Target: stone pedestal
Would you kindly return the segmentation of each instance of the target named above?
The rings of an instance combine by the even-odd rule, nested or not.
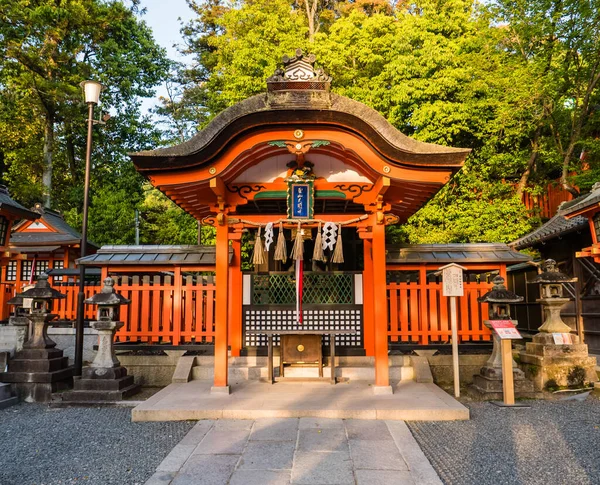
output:
[[[545,320],[542,326],[538,328],[539,331],[545,333],[571,333],[571,328],[563,322],[560,314],[562,307],[568,303],[571,299],[556,297],[551,299],[538,299],[537,302],[541,304],[544,311]]]
[[[552,334],[541,332],[534,336],[532,342],[526,344],[526,350],[520,353],[521,367],[525,373],[526,377],[532,381],[537,392],[543,390],[549,380],[554,380],[559,387],[573,385],[574,378],[583,377],[584,383],[595,383],[598,379],[596,373],[596,361],[594,357],[589,357],[587,345],[579,343],[579,338],[575,335],[571,335],[574,343],[569,345],[555,345]]]
[[[489,320],[484,320],[484,325],[493,332],[493,350],[491,355],[485,365],[481,368],[479,373],[473,377],[473,389],[484,398],[492,400],[501,400],[503,397],[503,377],[502,366],[501,341],[496,332],[493,331],[492,326]],[[533,383],[526,379],[524,372],[519,369],[514,359],[512,363],[515,397],[520,398],[536,398],[537,394],[534,389]],[[517,322],[513,321],[515,327]]]
[[[127,370],[121,366],[114,352],[114,333],[123,326],[123,322],[107,321],[95,321],[90,324],[98,333],[98,352],[90,366],[83,369],[82,376],[74,378],[74,390],[61,393],[53,396],[54,404],[73,405],[80,404],[104,404],[125,399],[139,392],[140,386],[134,383],[134,377],[127,374]]]
[[[20,399],[29,402],[49,402],[53,392],[69,388],[72,382],[73,368],[68,366],[68,359],[63,356],[62,350],[55,349],[56,344],[47,336],[47,323],[56,317],[47,313],[35,313],[28,316],[33,326],[33,335],[31,339],[24,343],[22,350],[15,353],[14,358],[8,363],[8,371],[0,374],[0,381],[10,383]]]
[[[473,377],[473,389],[483,398],[491,400],[503,400],[503,383],[501,374],[492,376],[486,375],[483,367],[481,373]],[[517,368],[513,368],[514,392],[516,398],[535,398],[539,397],[539,393],[535,389],[533,382],[527,379],[523,371]]]

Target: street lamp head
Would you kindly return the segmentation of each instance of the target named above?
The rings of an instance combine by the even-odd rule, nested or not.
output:
[[[104,89],[104,85],[96,81],[87,80],[79,83],[83,90],[85,101],[88,104],[98,104],[101,91]]]

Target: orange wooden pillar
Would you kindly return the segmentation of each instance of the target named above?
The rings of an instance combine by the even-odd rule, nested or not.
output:
[[[232,356],[240,356],[242,344],[242,282],[241,259],[241,232],[236,232],[230,236],[232,241],[233,253],[233,260],[229,270],[229,274],[230,282],[229,286],[230,290],[229,297],[229,339]]]
[[[227,222],[227,215],[220,213],[222,217],[216,227],[216,307],[215,330],[214,369],[214,384],[210,392],[229,393],[228,378],[228,291],[229,273],[229,230]]]
[[[360,233],[363,238],[364,250],[363,290],[363,320],[364,324],[363,329],[364,345],[366,356],[375,356],[374,341],[374,330],[373,307],[373,267],[371,234]]]
[[[373,236],[372,243],[373,275],[373,309],[374,337],[375,367],[375,384],[374,391],[378,394],[389,394],[393,392],[389,382],[388,332],[387,295],[386,278],[385,224],[376,222],[377,215],[375,213],[372,217],[373,222],[372,229]]]

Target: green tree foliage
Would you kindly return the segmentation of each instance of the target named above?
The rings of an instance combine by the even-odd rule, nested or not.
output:
[[[96,130],[90,230],[97,242],[133,242],[133,210],[141,210],[143,243],[194,243],[198,235],[195,221],[157,192],[145,187],[124,153],[188,138],[222,110],[265,89],[265,81],[279,65],[281,57],[299,48],[316,55],[317,61],[333,78],[332,91],[372,106],[403,132],[418,140],[473,149],[462,171],[403,227],[389,229],[390,238],[418,243],[510,241],[531,230],[540,220],[520,203],[524,192],[540,193],[550,180],[560,179],[564,191],[586,190],[600,177],[600,124],[598,84],[600,77],[599,0],[498,0],[480,3],[470,0],[417,0],[413,2],[309,0],[187,0],[197,17],[182,29],[184,53],[193,55],[191,67],[169,63],[136,13],[137,1],[126,6],[119,1],[73,0],[67,2],[0,0],[0,167],[15,196],[29,205],[47,193],[51,159],[53,205],[66,211],[70,221],[78,222],[82,196],[81,183],[85,137],[85,108],[81,105],[78,82],[93,75],[110,87],[103,99],[113,118]],[[168,94],[154,113],[164,118],[167,128],[162,130],[139,113],[138,100],[171,71]]]
[[[138,16],[138,0],[126,3],[118,0],[71,0],[58,2],[46,0],[0,0],[0,160],[3,164],[3,181],[8,184],[14,196],[28,206],[45,198],[45,203],[66,212],[72,221],[78,221],[82,203],[87,111],[82,99],[80,82],[91,77],[102,82],[108,87],[101,95],[102,108],[112,115],[106,125],[96,126],[94,136],[92,191],[90,217],[97,217],[99,242],[112,237],[112,242],[129,240],[130,231],[125,227],[137,200],[141,198],[141,179],[133,170],[125,152],[155,147],[160,141],[160,135],[148,118],[139,114],[140,97],[152,95],[152,89],[166,77],[170,64],[163,49],[156,44],[148,27]],[[112,208],[117,217],[114,224],[108,223]]]
[[[333,78],[333,91],[372,106],[404,133],[423,141],[472,148],[473,152],[464,171],[404,228],[394,231],[394,237],[415,242],[509,241],[530,230],[534,221],[514,195],[513,183],[517,184],[528,162],[539,112],[539,81],[528,81],[529,71],[506,47],[507,29],[497,24],[498,13],[464,0],[443,1],[428,0],[392,5],[386,2],[301,2],[253,0],[225,8],[221,2],[192,3],[199,18],[183,31],[189,51],[196,56],[194,73],[201,73],[195,84],[191,70],[180,75],[195,87],[183,91],[182,104],[198,99],[203,110],[201,124],[223,109],[265,89],[265,80],[274,70],[283,54],[290,54],[298,47],[315,54],[318,62]],[[318,12],[312,25],[310,11]],[[547,180],[545,172],[539,179]]]
[[[204,3],[190,2],[199,18],[183,29],[188,53],[195,55],[195,69],[180,72],[183,89],[182,104],[201,113],[199,127],[224,108],[264,90],[264,84],[282,54],[290,54],[297,46],[316,55],[319,63],[333,78],[333,91],[372,106],[404,133],[423,141],[469,148],[473,151],[461,173],[404,227],[389,231],[391,239],[418,242],[510,241],[531,230],[539,221],[535,212],[529,213],[520,201],[524,192],[540,193],[549,181],[559,178],[564,189],[576,193],[573,183],[586,190],[600,174],[598,131],[598,82],[600,78],[599,2],[574,0],[499,0],[482,4],[468,0],[420,0],[413,2],[301,0],[297,2],[253,0],[231,4],[213,0]],[[590,170],[582,172],[582,159]]]
[[[511,55],[514,64],[525,70],[528,80],[536,84],[537,98],[535,102],[537,110],[536,128],[531,139],[531,152],[528,166],[522,179],[522,184],[540,165],[559,170],[562,187],[577,196],[577,192],[569,180],[569,175],[580,170],[580,159],[582,154],[598,151],[598,83],[600,79],[600,2],[585,0],[552,1],[546,0],[502,0],[491,6],[498,21],[502,21],[508,34],[504,38],[503,45]],[[589,158],[595,166],[597,155]]]
[[[140,242],[148,244],[197,244],[198,238],[198,225],[196,220],[177,206],[159,191],[148,185],[145,188],[145,197],[140,206],[141,220],[141,233]],[[214,245],[215,238],[214,227],[202,227],[202,244]]]

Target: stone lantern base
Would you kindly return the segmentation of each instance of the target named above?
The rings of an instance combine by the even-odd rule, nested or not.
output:
[[[54,404],[61,403],[65,405],[106,404],[117,401],[121,401],[134,395],[140,391],[140,386],[134,383],[134,377],[127,374],[126,368],[120,366],[110,369],[98,369],[91,367],[84,368],[81,377],[74,377],[74,390],[56,394],[53,398]],[[99,373],[97,371],[107,371]]]
[[[0,373],[0,381],[11,384],[20,400],[28,402],[50,402],[52,393],[70,388],[72,383],[73,368],[68,366],[68,358],[63,356],[63,351],[55,348],[39,349],[31,349],[26,348],[16,353],[14,358],[9,362],[8,372]]]
[[[123,326],[123,322],[107,321],[93,321],[90,326],[98,331],[99,341],[98,351],[95,359],[90,366],[83,369],[82,376],[74,378],[74,390],[55,395],[53,399],[55,405],[61,403],[65,405],[106,404],[117,401],[121,401],[139,392],[141,387],[134,383],[134,377],[127,374],[127,369],[121,366],[114,352],[114,333]]]
[[[579,338],[575,335],[570,334],[574,343],[566,345],[555,344],[551,333],[540,332],[534,336],[532,342],[526,343],[526,349],[520,353],[521,368],[527,377],[533,382],[536,391],[543,391],[550,380],[554,380],[558,386],[565,387],[573,384],[574,379],[583,378],[585,383],[593,383],[598,381],[596,370],[596,359],[588,356],[588,349],[587,345],[579,343]]]
[[[487,367],[483,367],[479,374],[473,376],[473,388],[481,398],[488,400],[503,400],[503,386],[502,373],[501,369],[491,369]],[[532,382],[526,378],[524,372],[517,368],[513,368],[514,393],[516,398],[527,398],[532,399],[540,397],[540,393],[536,391]],[[491,370],[497,372],[488,372]]]

